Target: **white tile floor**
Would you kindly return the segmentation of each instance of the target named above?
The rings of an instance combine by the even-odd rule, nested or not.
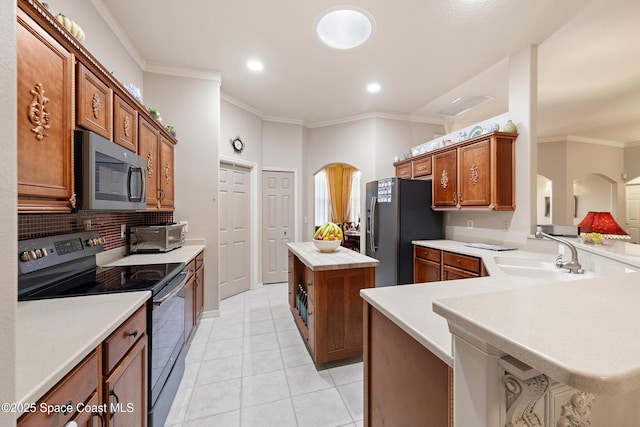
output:
[[[185,374],[165,426],[266,427],[280,427],[293,426],[314,427],[363,426],[363,365],[361,359],[316,368],[305,347],[288,308],[286,283],[266,285],[255,291],[250,291],[221,301],[219,318],[202,320],[193,338],[187,353]]]

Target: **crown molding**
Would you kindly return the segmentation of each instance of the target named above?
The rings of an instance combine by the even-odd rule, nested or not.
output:
[[[126,32],[105,4],[103,0],[90,0],[100,16],[102,17],[111,30],[134,60],[143,71],[145,68],[145,61],[131,40],[126,34]]]
[[[594,138],[577,136],[578,135],[556,135],[554,136],[547,136],[538,138],[538,143],[540,144],[544,143],[563,142],[571,142],[591,144],[598,145],[608,146],[620,148],[624,148],[630,145],[623,142],[617,141]]]
[[[305,121],[298,119],[292,119],[273,116],[263,116],[262,119],[264,121],[275,122],[279,123],[297,125],[301,126],[308,127],[308,125]]]
[[[223,100],[231,104],[248,112],[257,116],[262,119],[264,117],[264,113],[240,101],[225,93],[221,91],[220,96],[221,100]]]
[[[219,72],[210,71],[185,67],[181,67],[171,66],[153,63],[146,63],[143,69],[146,72],[181,77],[199,79],[215,81],[221,83],[221,76]]]

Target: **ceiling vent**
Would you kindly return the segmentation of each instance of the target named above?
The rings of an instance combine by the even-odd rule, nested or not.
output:
[[[455,116],[467,111],[475,107],[480,104],[492,99],[493,97],[481,95],[465,95],[456,99],[442,109],[435,113],[448,116]]]

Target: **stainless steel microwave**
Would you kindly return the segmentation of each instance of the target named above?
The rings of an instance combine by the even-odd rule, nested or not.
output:
[[[159,225],[138,226],[129,228],[129,249],[131,253],[160,252],[166,252],[181,247],[185,241],[185,234],[183,224],[157,224]]]
[[[147,160],[137,154],[118,145],[95,133],[84,130],[74,131],[76,203],[77,210],[122,211],[140,210],[146,208],[146,178]]]

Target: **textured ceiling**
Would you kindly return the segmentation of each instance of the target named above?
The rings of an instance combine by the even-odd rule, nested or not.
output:
[[[437,122],[443,118],[433,113],[462,93],[471,93],[494,96],[494,100],[483,105],[488,114],[506,111],[506,57],[530,44],[539,44],[539,133],[543,135],[567,134],[627,142],[640,140],[640,25],[640,2],[636,0],[617,0],[613,9],[607,0],[405,0],[395,2],[384,0],[356,0],[348,4],[367,10],[376,19],[376,31],[372,40],[351,52],[326,49],[314,38],[312,24],[321,12],[337,4],[328,0],[283,1],[251,1],[191,0],[180,2],[165,0],[101,0],[123,29],[139,55],[147,64],[221,72],[224,94],[262,113],[265,117],[292,120],[311,125],[374,112]],[[265,63],[265,70],[258,75],[246,69],[245,62],[254,56]],[[372,95],[365,91],[366,84],[374,80],[383,85],[380,93]]]

